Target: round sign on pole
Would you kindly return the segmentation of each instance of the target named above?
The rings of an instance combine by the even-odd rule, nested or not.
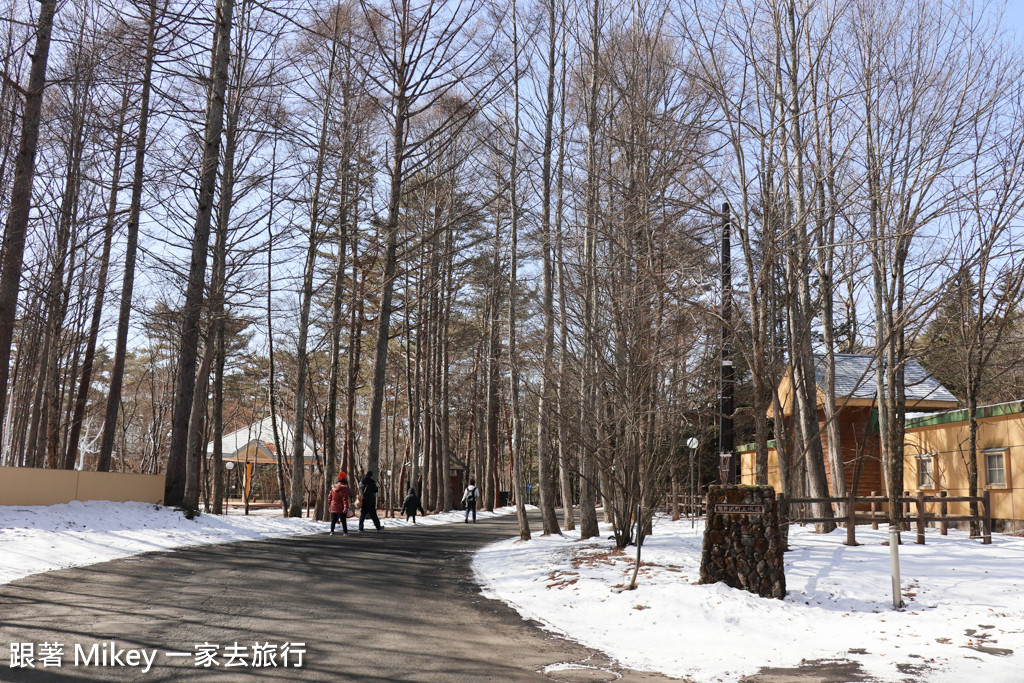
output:
[[[687,441],[687,447],[692,450],[697,448],[700,442],[694,437],[690,437]]]

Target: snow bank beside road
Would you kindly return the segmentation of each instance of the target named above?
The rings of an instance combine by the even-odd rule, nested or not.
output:
[[[475,556],[474,569],[486,595],[509,603],[523,615],[586,645],[604,651],[630,668],[656,671],[697,681],[736,681],[765,667],[793,667],[814,659],[848,659],[860,663],[868,674],[883,681],[964,681],[985,679],[987,683],[1020,682],[1024,659],[1024,538],[995,535],[990,547],[953,530],[947,538],[929,532],[925,547],[907,543],[900,548],[903,586],[908,607],[900,612],[891,609],[887,532],[857,528],[859,547],[844,547],[845,529],[821,536],[795,526],[790,533],[791,552],[786,553],[787,599],[764,599],[721,584],[698,586],[703,526],[658,519],[654,535],[645,541],[638,590],[616,594],[611,588],[628,583],[635,547],[619,554],[609,540],[579,542],[578,533],[559,537],[535,537],[530,542],[506,541],[484,548]]]
[[[190,521],[175,509],[145,503],[77,502],[50,506],[0,506],[0,584],[44,571],[91,564],[151,551],[167,550],[181,547],[320,533],[329,530],[328,524],[304,518],[283,519],[279,510],[264,510],[255,515],[245,516],[234,510],[227,516],[203,514]],[[451,512],[417,518],[422,525],[462,522],[463,512]],[[492,513],[478,512],[479,519],[515,512],[515,508],[502,508]],[[412,526],[401,519],[381,519],[385,527]]]

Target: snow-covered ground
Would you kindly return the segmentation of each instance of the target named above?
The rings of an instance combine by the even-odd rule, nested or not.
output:
[[[142,503],[114,503],[103,501],[90,501],[48,506],[0,506],[0,585],[32,574],[62,568],[86,565],[141,553],[190,546],[318,533],[329,530],[329,524],[304,518],[284,519],[279,509],[263,509],[247,517],[235,508],[226,516],[203,514],[192,520],[171,508]],[[463,521],[463,512],[451,512],[416,518],[421,525],[444,524]],[[403,519],[381,518],[384,527],[412,526]],[[492,513],[478,512],[478,518],[514,513],[513,507],[500,509]],[[354,527],[358,519],[349,520],[350,529]]]
[[[612,656],[631,668],[653,670],[698,681],[734,681],[765,666],[792,667],[805,660],[848,659],[859,662],[869,674],[881,681],[961,682],[985,679],[986,683],[1024,682],[1024,538],[996,535],[990,547],[953,530],[947,538],[929,531],[925,547],[908,543],[899,548],[907,609],[892,611],[886,532],[858,528],[859,547],[844,547],[845,531],[820,536],[795,526],[786,559],[788,595],[784,601],[764,599],[721,585],[697,586],[703,528],[684,519],[674,523],[661,518],[645,543],[638,590],[626,592],[612,590],[628,582],[635,548],[617,554],[610,540],[580,542],[577,535],[535,538],[526,544],[512,538],[479,551],[473,566],[486,595],[509,602],[523,615]],[[155,550],[325,532],[327,524],[306,519],[283,519],[275,508],[244,517],[235,510],[229,516],[202,515],[191,521],[173,509],[138,503],[78,502],[44,507],[0,506],[0,584],[48,570],[89,564]],[[456,512],[418,518],[422,525],[461,522],[463,514]],[[404,519],[382,519],[385,526],[406,526]],[[510,514],[515,508],[503,508],[493,514]]]
[[[953,529],[947,538],[929,530],[924,547],[913,544],[914,534],[906,534],[900,550],[902,582],[907,609],[893,611],[887,532],[857,527],[858,547],[844,547],[845,529],[821,536],[801,527],[792,528],[786,562],[787,595],[784,600],[766,599],[721,584],[698,585],[703,524],[660,518],[644,546],[637,590],[615,592],[630,580],[636,548],[617,554],[610,540],[579,542],[579,533],[500,542],[479,551],[473,567],[486,595],[508,602],[523,615],[586,645],[604,651],[628,667],[701,681],[736,681],[764,667],[795,667],[803,661],[850,659],[878,681],[930,681],[1004,683],[1024,681],[1024,538],[996,534],[988,547]]]

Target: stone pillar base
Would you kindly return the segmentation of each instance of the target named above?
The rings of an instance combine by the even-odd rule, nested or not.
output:
[[[769,486],[711,486],[707,498],[707,519],[703,544],[700,574],[700,584],[721,582],[762,596],[783,599],[786,593],[784,569],[784,546],[780,537],[778,513],[774,489]]]

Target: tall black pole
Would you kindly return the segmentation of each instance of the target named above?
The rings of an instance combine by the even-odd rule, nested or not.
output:
[[[738,469],[739,461],[734,455],[734,436],[733,431],[734,391],[733,342],[731,327],[731,315],[732,293],[730,256],[731,252],[730,235],[731,227],[729,203],[723,203],[722,208],[723,221],[722,226],[721,270],[722,300],[721,304],[722,338],[720,371],[719,438],[719,454],[720,458],[719,477],[720,483],[724,485],[734,485],[739,483]]]

